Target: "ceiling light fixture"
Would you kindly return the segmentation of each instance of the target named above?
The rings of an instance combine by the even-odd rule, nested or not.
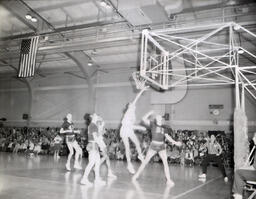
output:
[[[101,0],[100,3],[101,6],[105,8],[110,8],[110,7],[109,3],[105,0]]]
[[[226,3],[226,5],[230,5],[231,6],[236,4],[236,1],[234,0],[228,0]]]
[[[32,18],[33,17],[29,14],[26,14],[25,17],[27,20],[31,20]]]
[[[89,60],[88,62],[88,66],[92,66],[93,64],[92,60]]]
[[[102,7],[106,7],[107,3],[103,0],[100,2],[100,4]]]
[[[37,22],[38,21],[37,18],[33,17],[31,19],[32,22]]]

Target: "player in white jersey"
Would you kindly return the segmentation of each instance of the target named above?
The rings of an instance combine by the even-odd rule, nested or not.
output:
[[[134,132],[134,130],[147,130],[143,127],[138,125],[135,125],[136,119],[135,110],[136,112],[136,103],[142,94],[148,87],[144,87],[137,95],[134,100],[130,103],[129,102],[128,107],[125,113],[124,114],[121,124],[120,133],[120,137],[122,138],[125,148],[125,153],[127,161],[127,168],[130,173],[134,174],[136,172],[135,171],[131,162],[130,147],[129,142],[129,138],[135,145],[136,149],[138,153],[138,157],[142,162],[144,157],[143,157],[139,141],[137,137]]]

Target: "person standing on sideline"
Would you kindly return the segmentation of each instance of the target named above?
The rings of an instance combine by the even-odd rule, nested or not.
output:
[[[120,133],[120,137],[122,138],[125,148],[125,154],[127,162],[127,168],[130,173],[134,174],[135,172],[134,168],[131,162],[131,153],[130,148],[129,139],[134,143],[137,151],[139,160],[143,161],[144,158],[142,152],[140,145],[140,143],[137,137],[134,132],[134,130],[147,130],[143,127],[138,125],[135,125],[136,119],[135,110],[136,112],[136,103],[142,94],[148,87],[145,87],[137,94],[135,98],[132,102],[128,104],[128,107],[122,119],[121,124]]]
[[[70,163],[75,149],[75,159],[74,168],[77,169],[82,169],[82,168],[79,162],[79,157],[82,157],[82,150],[77,141],[76,142],[75,134],[79,134],[80,132],[79,130],[75,130],[74,127],[74,125],[72,121],[72,114],[68,113],[64,119],[64,122],[60,130],[60,134],[65,134],[66,138],[66,143],[69,150],[69,153],[66,165],[66,170],[71,171]]]
[[[163,125],[162,116],[160,115],[154,115],[154,111],[151,111],[145,115],[142,119],[146,126],[150,128],[152,136],[152,140],[151,142],[147,153],[145,159],[140,166],[138,170],[135,174],[132,179],[132,181],[136,181],[139,176],[154,155],[158,153],[163,163],[165,176],[167,181],[166,182],[169,187],[174,186],[174,182],[171,180],[170,175],[169,166],[167,160],[167,156],[165,140],[167,140],[171,143],[177,146],[182,146],[182,142],[176,142],[176,141],[172,139],[172,137],[167,134],[167,126]]]
[[[202,174],[199,175],[199,180],[204,181],[206,180],[207,168],[210,161],[213,161],[217,163],[220,170],[224,178],[224,182],[228,182],[228,178],[223,164],[222,155],[222,148],[220,144],[218,143],[214,134],[213,133],[210,137],[210,138],[211,139],[207,138],[207,143],[206,141],[205,146],[207,149],[208,153],[204,159],[202,163]]]

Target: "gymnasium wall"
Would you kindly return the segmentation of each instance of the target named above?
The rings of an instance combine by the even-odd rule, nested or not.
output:
[[[21,82],[14,79],[12,79],[7,81],[5,80],[1,80],[0,83],[0,118],[4,117],[10,119],[15,123],[20,122],[17,120],[21,120],[22,114],[27,112],[28,108],[28,104],[27,100],[28,98],[28,94],[27,89],[25,84]]]
[[[234,97],[235,95],[233,87],[209,87],[207,88],[189,88],[187,93],[183,100],[176,104],[168,105],[166,107],[166,112],[170,114],[171,121],[175,129],[181,128],[196,129],[219,130],[223,130],[227,131],[231,129],[233,117],[233,113],[235,104]],[[255,125],[254,118],[256,118],[255,109],[256,102],[252,100],[250,96],[247,95],[245,103],[246,105],[246,113],[249,121],[249,129],[250,131],[255,129]],[[209,104],[214,104],[223,105],[223,109],[220,109],[220,114],[216,115],[210,114]]]
[[[170,105],[150,105],[151,92],[157,92],[152,89],[143,94],[137,105],[137,116],[138,120],[148,111],[152,109],[161,114],[168,113],[171,119],[166,122],[172,125],[174,129],[222,130],[229,131],[234,107],[234,96],[233,89],[229,87],[223,88],[194,89],[189,88],[184,98],[179,103]],[[51,76],[31,81],[34,88],[34,94],[32,110],[32,119],[31,126],[60,126],[66,113],[71,112],[77,127],[84,127],[83,117],[85,113],[89,112],[88,95],[86,80],[69,75],[63,75],[61,76]],[[114,73],[99,73],[95,78],[95,96],[92,97],[95,99],[95,111],[105,119],[108,127],[115,127],[119,126],[123,112],[128,102],[133,100],[136,94],[136,90],[129,77],[131,71],[117,71]],[[25,84],[14,79],[11,81],[0,81],[0,118],[5,116],[8,120],[7,125],[14,125],[23,126],[27,124],[22,118],[22,114],[27,113],[28,107],[28,92]],[[255,103],[251,98],[246,98],[246,110],[250,126],[249,130],[255,130],[255,125],[254,118],[256,118]],[[220,115],[214,116],[209,112],[208,104],[223,104],[224,108],[220,111]]]

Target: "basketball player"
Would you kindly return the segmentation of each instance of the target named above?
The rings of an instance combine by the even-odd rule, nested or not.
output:
[[[135,113],[136,107],[136,103],[142,94],[148,87],[144,87],[137,95],[134,100],[130,103],[129,102],[128,107],[122,119],[121,124],[120,133],[120,137],[122,138],[125,148],[125,153],[127,161],[127,168],[130,173],[134,174],[135,172],[134,168],[131,162],[130,150],[129,139],[134,143],[138,153],[138,157],[142,162],[144,158],[145,157],[143,157],[139,141],[134,132],[134,130],[147,130],[143,127],[138,125],[135,125],[136,117]]]
[[[143,161],[135,175],[133,176],[132,180],[135,181],[139,177],[141,173],[154,155],[158,153],[163,163],[164,167],[165,176],[167,181],[167,185],[170,186],[174,186],[174,182],[171,180],[169,170],[169,166],[168,166],[166,150],[165,139],[177,146],[181,146],[182,144],[181,142],[177,142],[170,137],[167,133],[166,130],[166,126],[164,126],[162,120],[162,116],[158,115],[153,115],[153,111],[151,111],[145,115],[142,120],[148,127],[150,127],[152,135],[152,140],[149,148],[144,161]]]
[[[98,117],[97,125],[99,133],[99,146],[101,153],[104,156],[101,159],[100,165],[103,164],[106,160],[106,164],[108,168],[108,177],[113,178],[118,178],[113,174],[110,164],[110,160],[108,154],[107,147],[103,139],[103,136],[105,132],[105,127],[104,129],[105,123],[101,117]]]
[[[90,186],[92,186],[92,184],[89,180],[88,178],[89,174],[94,166],[95,166],[94,170],[95,174],[95,179],[94,184],[97,185],[105,185],[106,183],[100,177],[100,172],[99,174],[100,168],[100,157],[99,146],[101,145],[101,141],[99,135],[99,130],[97,126],[98,117],[97,114],[93,113],[95,114],[91,115],[91,122],[88,127],[88,144],[86,148],[89,154],[88,161],[89,159],[89,161],[85,169],[84,174],[82,178],[80,183],[89,187]]]
[[[63,122],[62,127],[60,130],[60,134],[65,134],[66,138],[66,143],[68,147],[69,151],[69,153],[66,165],[66,170],[71,171],[70,162],[75,150],[75,159],[74,168],[77,169],[82,169],[82,168],[79,162],[79,157],[82,157],[82,150],[80,146],[78,144],[75,137],[75,134],[79,134],[81,132],[78,130],[74,130],[74,125],[72,121],[72,114],[68,113],[65,119],[64,120],[64,124]]]

